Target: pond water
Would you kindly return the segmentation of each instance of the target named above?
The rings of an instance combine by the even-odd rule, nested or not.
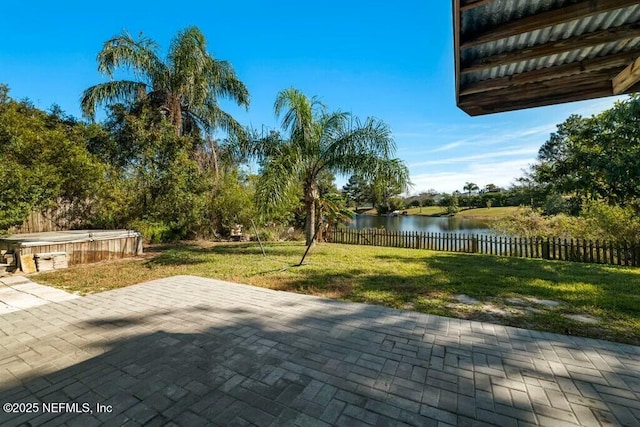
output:
[[[393,231],[410,231],[438,233],[455,233],[485,235],[497,235],[498,233],[491,229],[488,222],[482,220],[467,218],[443,217],[413,216],[399,216],[395,217],[389,216],[357,215],[349,226],[349,228],[356,229],[382,228]]]

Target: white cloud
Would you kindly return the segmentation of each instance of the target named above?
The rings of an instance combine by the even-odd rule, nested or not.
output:
[[[517,177],[522,176],[522,170],[526,168],[535,161],[532,157],[519,157],[521,158],[512,159],[505,161],[488,162],[480,163],[474,162],[464,166],[457,166],[455,171],[440,171],[442,172],[412,174],[411,179],[414,185],[412,193],[418,193],[432,188],[438,191],[452,192],[456,190],[461,191],[466,182],[474,182],[481,188],[490,183],[503,187],[509,187]]]
[[[533,142],[539,147],[547,140],[549,135],[556,130],[556,124],[548,123],[514,131],[511,129],[516,126],[512,123],[503,125],[507,130],[497,126],[492,129],[482,128],[487,130],[479,131],[473,127],[465,126],[459,127],[455,135],[458,139],[435,148],[418,151],[413,148],[408,146],[401,151],[405,152],[410,152],[412,156],[450,151],[463,147],[488,147],[506,143],[512,143],[521,145]],[[433,134],[428,135],[426,133],[423,138],[428,141]]]
[[[498,151],[493,151],[480,154],[456,157],[432,160],[410,164],[409,167],[429,166],[440,165],[445,165],[476,161],[477,160],[525,155],[535,155],[538,151],[540,147],[534,146]]]
[[[579,108],[573,110],[572,114],[576,114],[584,116],[589,116],[600,113],[605,110],[612,108],[615,102],[628,98],[624,95],[622,96],[608,97],[595,100],[586,101],[582,102]]]
[[[466,144],[468,142],[465,140],[461,140],[463,141],[459,141],[451,143],[445,145],[430,151],[430,152],[434,153],[438,152],[449,151],[455,148],[457,148]]]
[[[431,136],[432,135],[431,133],[417,132],[393,132],[393,137],[396,138],[427,138]]]
[[[547,114],[538,116],[537,122],[533,121],[531,116],[518,119],[512,115],[510,120],[496,120],[496,116],[469,123],[454,124],[448,123],[417,123],[410,128],[406,127],[406,132],[394,134],[401,148],[401,156],[408,162],[414,186],[412,194],[433,188],[439,191],[451,192],[455,190],[461,191],[465,182],[474,182],[481,187],[491,183],[504,187],[510,186],[531,164],[535,163],[538,150],[548,139],[550,134],[556,131],[556,126],[572,114],[587,116],[599,113],[613,106],[614,102],[626,97],[612,97],[596,100],[550,107],[546,110]]]

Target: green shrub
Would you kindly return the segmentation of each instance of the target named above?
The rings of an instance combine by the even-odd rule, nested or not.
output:
[[[531,238],[535,237],[552,238],[572,238],[592,240],[623,241],[635,242],[640,241],[640,220],[634,209],[630,207],[611,206],[602,201],[586,201],[583,205],[583,210],[579,216],[572,216],[560,213],[556,215],[545,216],[540,211],[529,208],[520,208],[512,216],[501,219],[492,224],[493,228],[507,235]]]
[[[145,243],[163,243],[178,240],[174,230],[167,224],[163,222],[144,220],[138,220],[131,223],[131,228],[141,233]]]
[[[397,210],[401,210],[405,208],[405,203],[403,199],[399,197],[391,197],[384,203],[380,204],[376,206],[377,212],[380,214],[385,214],[390,213]]]
[[[583,228],[580,224],[582,220],[578,218],[560,214],[552,216],[544,216],[540,210],[536,210],[529,207],[520,207],[513,215],[501,219],[491,224],[493,228],[507,235],[519,237],[533,238],[537,237],[548,238],[577,238]]]
[[[279,224],[271,224],[258,228],[258,234],[262,241],[271,241],[275,242],[282,241],[301,241],[305,240],[303,231],[290,226]]]
[[[635,210],[631,207],[612,206],[602,201],[590,201],[584,203],[581,218],[583,218],[585,227],[583,231],[584,237],[594,240],[623,240],[631,242],[640,242],[640,220]]]
[[[220,177],[212,184],[212,188],[207,197],[202,218],[197,230],[200,237],[228,237],[235,224],[241,224],[245,233],[250,231],[251,220],[256,220],[257,216],[253,200],[255,191],[251,182],[236,169],[222,171]]]

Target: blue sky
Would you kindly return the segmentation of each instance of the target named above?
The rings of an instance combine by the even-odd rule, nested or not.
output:
[[[615,99],[609,98],[479,117],[469,117],[455,106],[451,1],[406,0],[398,4],[378,0],[328,1],[313,3],[287,0],[272,2],[238,0],[234,2],[194,1],[178,5],[178,10],[163,2],[113,0],[96,6],[84,1],[10,3],[3,5],[4,24],[0,27],[0,83],[9,84],[13,98],[29,98],[40,108],[47,109],[55,103],[74,116],[80,117],[79,96],[84,89],[105,79],[97,73],[95,58],[105,40],[125,29],[135,35],[142,32],[165,48],[177,31],[191,25],[198,26],[207,37],[210,52],[217,58],[230,61],[252,95],[249,112],[222,101],[222,106],[246,126],[276,128],[278,123],[273,114],[273,102],[278,91],[294,86],[310,96],[317,95],[332,110],[349,111],[362,118],[374,116],[387,122],[393,131],[400,157],[409,165],[415,193],[432,188],[441,191],[461,190],[467,180],[482,186],[491,183],[507,187],[524,167],[535,161],[537,151],[555,127],[572,113],[590,115],[610,107]]]

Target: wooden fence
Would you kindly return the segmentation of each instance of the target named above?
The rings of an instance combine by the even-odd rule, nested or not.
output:
[[[43,211],[34,211],[29,214],[22,225],[10,228],[7,233],[12,234],[35,233],[41,232],[64,231],[76,228],[82,224],[73,219],[71,212],[71,206],[67,204],[62,204],[55,208]]]
[[[329,233],[328,242],[335,243],[406,248],[453,252],[474,253],[515,257],[535,258],[588,263],[634,266],[640,266],[640,245],[621,242],[599,241],[589,241],[581,239],[537,238],[520,238],[479,235],[470,235],[451,233],[433,233],[398,231],[391,231],[380,229],[370,229],[360,230],[344,228],[335,228]]]

